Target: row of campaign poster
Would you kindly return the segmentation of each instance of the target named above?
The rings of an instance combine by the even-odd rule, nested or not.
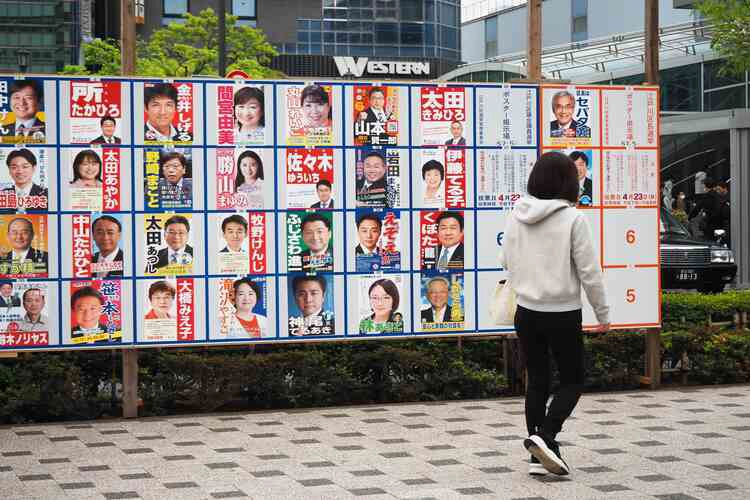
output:
[[[651,87],[552,86],[507,85],[357,84],[314,82],[244,82],[152,81],[15,78],[0,78],[0,141],[5,144],[94,145],[117,148],[128,145],[221,146],[358,146],[551,147],[574,144],[579,147],[655,147],[658,143],[656,94]]]
[[[276,280],[268,277],[249,276],[206,280],[171,276],[137,281],[134,288],[132,281],[111,279],[82,279],[65,282],[58,293],[58,284],[44,281],[0,280],[0,348],[8,349],[32,347],[120,345],[133,342],[135,334],[139,343],[186,343],[208,340],[204,324],[210,323],[210,340],[226,341],[269,339],[275,338],[279,319],[279,338],[322,338],[348,335],[403,334],[412,331],[409,318],[414,316],[414,333],[457,332],[465,330],[465,275],[461,273],[419,275],[412,285],[410,276],[403,274],[364,274],[349,278],[348,328],[344,326],[343,278],[327,274],[297,273],[280,280],[283,302],[276,315],[273,306]],[[418,310],[411,311],[409,298],[412,292],[417,298]],[[207,298],[212,308],[201,307]]]
[[[345,151],[332,148],[217,148],[208,150],[189,148],[143,148],[132,151],[98,147],[57,149],[23,145],[19,147],[0,148],[0,213],[38,213],[59,211],[81,211],[115,213],[130,211],[159,212],[169,210],[272,210],[364,208],[390,209],[469,208],[509,208],[525,191],[526,180],[537,155],[537,149],[479,149],[473,151],[448,147],[423,149],[379,148],[364,147]],[[582,183],[579,205],[594,207],[605,205],[647,206],[656,204],[658,151],[654,149],[595,150],[572,147],[561,149],[576,163]]]

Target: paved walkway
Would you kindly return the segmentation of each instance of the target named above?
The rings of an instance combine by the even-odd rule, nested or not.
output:
[[[606,499],[654,498],[669,499],[750,499],[750,386],[585,395],[561,438],[564,455],[574,470],[568,478],[528,476],[523,447],[523,403],[520,398],[448,403],[387,405],[198,416],[183,416],[160,419],[6,427],[0,429],[0,498],[100,498],[199,499],[247,497],[257,499],[399,498]]]

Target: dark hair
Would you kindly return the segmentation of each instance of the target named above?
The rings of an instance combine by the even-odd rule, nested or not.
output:
[[[11,280],[0,280],[0,287],[4,286],[5,285],[11,285],[12,288],[13,284],[13,281]]]
[[[713,189],[716,185],[716,181],[711,177],[706,177],[703,182],[706,188],[709,189]]]
[[[382,221],[378,216],[373,213],[366,213],[359,216],[356,221],[356,226],[358,229],[362,222],[366,220],[370,220],[377,223],[379,230],[382,230]]]
[[[463,215],[459,212],[455,211],[442,211],[437,218],[436,223],[439,227],[440,222],[445,219],[451,218],[456,219],[459,223],[462,233],[464,229],[464,219]]]
[[[25,148],[20,149],[11,151],[6,158],[6,163],[9,167],[12,160],[18,157],[21,157],[26,160],[34,166],[38,165],[37,164],[37,160],[34,154],[29,150]]]
[[[162,171],[164,164],[173,159],[178,159],[185,169],[185,173],[184,176],[188,178],[192,177],[191,172],[190,166],[186,156],[182,153],[177,151],[162,151],[160,153],[158,162],[160,170],[160,173],[163,177],[163,173]]]
[[[298,275],[293,278],[292,283],[292,290],[294,295],[296,295],[297,290],[300,285],[305,282],[317,282],[320,286],[324,295],[326,294],[327,283],[324,277],[320,275]]]
[[[165,280],[160,280],[153,283],[149,286],[149,290],[148,295],[150,301],[154,293],[161,292],[169,292],[174,299],[176,295],[176,289],[172,284]]]
[[[109,115],[104,115],[100,120],[100,126],[104,124],[105,122],[110,121],[114,124],[116,125],[116,119],[113,117]]]
[[[383,88],[379,87],[373,87],[369,89],[368,94],[368,98],[371,98],[372,94],[376,92],[378,92],[384,95],[385,97],[385,91]]]
[[[259,155],[254,151],[250,150],[246,150],[238,156],[237,165],[237,173],[235,179],[235,189],[245,183],[246,181],[244,174],[241,172],[240,165],[243,159],[249,157],[255,160],[257,164],[257,172],[256,179],[264,180],[263,164],[261,159]]]
[[[173,101],[176,105],[177,101],[177,89],[171,84],[161,82],[163,83],[157,83],[150,86],[145,86],[144,93],[144,106],[148,107],[150,101],[157,97],[166,97]]]
[[[305,216],[302,220],[300,227],[303,230],[305,224],[317,221],[320,221],[324,223],[329,231],[332,229],[330,220],[319,213],[314,212]]]
[[[261,116],[259,122],[259,126],[265,126],[264,94],[262,90],[256,87],[243,87],[234,94],[233,108],[238,105],[246,104],[249,100],[254,99],[260,104],[261,112]],[[233,115],[234,117],[234,110]]]
[[[543,154],[535,163],[529,176],[527,187],[528,194],[539,199],[563,199],[573,203],[577,203],[580,191],[577,169],[572,159],[562,153],[554,151]]]
[[[40,98],[42,95],[42,91],[38,82],[34,80],[26,79],[28,80],[17,80],[13,82],[10,86],[8,94],[11,98],[13,94],[25,88],[30,87],[33,91],[38,104],[40,104]]]
[[[370,150],[363,158],[363,163],[367,158],[372,157],[377,157],[382,160],[382,161],[385,167],[386,161],[384,156],[379,152],[375,150]]]
[[[233,290],[235,294],[237,293],[239,286],[243,284],[247,284],[253,291],[260,300],[261,295],[261,291],[260,286],[249,278],[245,277],[233,282]]]
[[[44,294],[40,288],[28,288],[22,295],[22,301],[25,301],[26,297],[28,293],[34,291],[38,291],[42,297],[46,302],[46,296],[45,298]]]
[[[571,152],[569,155],[570,159],[574,162],[578,160],[578,159],[582,159],[588,167],[589,161],[588,157],[584,152],[580,151],[576,151],[578,150]]]
[[[320,179],[316,184],[316,190],[321,186],[326,186],[330,189],[332,189],[332,183],[326,179]]]
[[[237,214],[233,214],[223,220],[221,225],[222,233],[225,231],[226,227],[229,223],[235,223],[239,224],[243,226],[246,232],[248,228],[248,224],[244,217]]]
[[[75,307],[77,301],[83,298],[88,297],[94,297],[98,299],[101,305],[104,305],[105,300],[101,293],[93,287],[89,286],[85,286],[77,290],[72,294],[71,299],[71,310]]]
[[[8,223],[8,233],[10,230],[10,228],[14,222],[18,221],[22,221],[26,223],[28,226],[31,232],[32,236],[32,240],[33,240],[34,234],[34,230],[33,223],[29,220],[25,218],[21,217],[17,217],[13,219]]]
[[[304,104],[305,100],[309,100],[313,103],[320,104],[326,104],[330,105],[330,99],[328,94],[320,85],[314,84],[305,87],[302,92],[300,100],[300,107]],[[332,119],[332,107],[329,106],[328,115],[328,119]]]
[[[188,220],[186,217],[179,215],[175,215],[166,220],[164,227],[165,232],[169,226],[175,224],[183,224],[186,228],[189,233],[190,229],[190,225]]]
[[[122,226],[120,221],[114,217],[109,215],[102,215],[92,222],[92,233],[95,229],[95,225],[100,221],[103,220],[115,223],[117,226],[119,231],[121,232],[122,230]]]
[[[422,168],[422,177],[424,181],[427,172],[431,170],[436,170],[440,173],[441,181],[444,180],[445,171],[443,165],[439,161],[435,160],[430,160],[424,164]]]
[[[729,183],[725,181],[720,181],[716,183],[715,187],[721,187],[724,189],[729,190]]]
[[[330,103],[328,94],[321,86],[316,84],[312,84],[305,87],[301,93],[300,104],[304,104],[304,101],[308,99],[315,103],[322,104],[328,104]]]
[[[384,290],[393,300],[392,308],[390,314],[389,321],[391,321],[393,317],[394,312],[398,309],[400,301],[400,297],[398,289],[396,285],[389,279],[383,278],[379,279],[372,283],[368,291],[368,298],[376,286],[381,286]]]
[[[96,176],[96,180],[102,182],[101,174],[102,172],[102,160],[96,152],[90,149],[86,149],[79,152],[75,157],[73,163],[73,182],[81,178],[79,171],[80,164],[87,158],[94,158],[99,165],[99,171]]]

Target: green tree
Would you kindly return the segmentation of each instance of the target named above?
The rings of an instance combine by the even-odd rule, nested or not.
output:
[[[204,10],[197,15],[184,14],[185,23],[172,23],[153,32],[149,41],[139,40],[137,45],[136,74],[142,76],[167,77],[189,77],[195,75],[218,75],[218,17],[211,8]],[[226,15],[226,57],[228,70],[240,69],[244,71],[253,78],[272,78],[282,75],[267,66],[277,53],[267,40],[262,32],[251,27],[237,25],[237,16]],[[120,48],[114,40],[103,41],[97,40],[84,46],[85,66],[66,66],[63,73],[70,74],[112,75],[120,72]]]
[[[703,0],[697,6],[698,11],[704,16],[709,23],[713,25],[711,36],[711,48],[726,59],[726,63],[722,69],[725,73],[729,73],[739,76],[744,76],[745,71],[750,70],[750,0]]]

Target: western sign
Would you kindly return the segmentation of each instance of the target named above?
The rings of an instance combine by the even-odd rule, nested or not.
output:
[[[341,76],[351,75],[355,77],[362,77],[365,73],[375,75],[425,75],[429,76],[430,70],[430,62],[392,61],[370,61],[365,57],[361,57],[357,59],[350,57],[334,57],[338,71]]]

